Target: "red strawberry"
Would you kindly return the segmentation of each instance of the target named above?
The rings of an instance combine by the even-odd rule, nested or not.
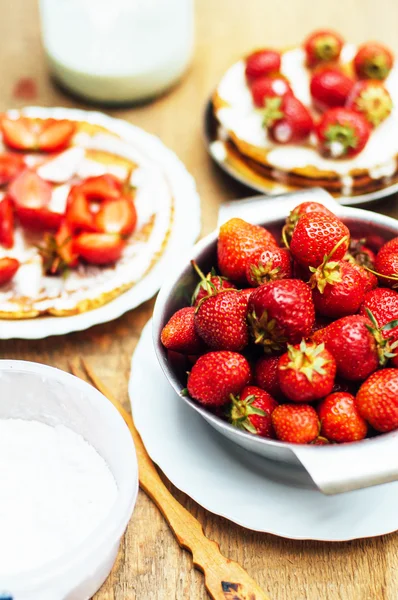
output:
[[[357,313],[363,301],[367,282],[366,278],[358,272],[356,267],[344,260],[336,261],[330,258],[330,254],[317,269],[311,268],[313,274],[309,283],[313,287],[312,294],[316,312],[324,316],[336,318],[345,316]]]
[[[120,259],[125,244],[121,237],[113,234],[99,233],[80,233],[73,241],[73,251],[86,261],[92,264],[100,265],[113,263]]]
[[[184,354],[195,354],[203,352],[205,346],[202,340],[197,333],[195,328],[194,321],[195,307],[186,307],[179,310],[170,318],[168,322],[163,328],[161,334],[161,343],[169,350]]]
[[[14,276],[18,269],[20,265],[19,261],[17,259],[5,257],[6,258],[0,258],[0,286],[10,281]]]
[[[50,184],[39,177],[36,172],[29,169],[24,169],[13,181],[9,187],[8,193],[14,203],[16,213],[21,224],[28,229],[58,229],[63,219],[63,215],[48,209],[52,194],[52,188]]]
[[[195,310],[195,323],[196,331],[209,347],[218,350],[224,350],[239,351],[248,345],[249,338],[249,334],[246,320],[248,307],[248,296],[236,290],[227,290],[203,299]]]
[[[8,153],[0,153],[0,186],[4,185],[8,183],[22,171],[25,167],[24,161],[22,156],[18,154]]]
[[[335,216],[332,212],[323,205],[317,202],[309,201],[300,204],[293,209],[290,213],[286,220],[285,226],[282,231],[282,237],[284,237],[285,242],[287,246],[286,239],[289,243],[295,226],[299,219],[305,214],[316,212],[331,216]]]
[[[327,63],[338,59],[344,42],[341,36],[334,31],[325,29],[327,30],[319,30],[314,32],[308,36],[304,43],[304,47],[306,56],[306,62],[307,66],[312,67],[321,63]]]
[[[390,115],[393,105],[391,97],[387,89],[380,81],[374,80],[364,80],[356,83],[353,87],[347,99],[346,107],[362,114],[372,127],[376,127]]]
[[[238,397],[232,397],[232,402],[229,417],[231,424],[238,428],[243,429],[253,434],[268,438],[274,438],[275,436],[271,419],[271,414],[278,404],[266,391],[254,386],[246,386]]]
[[[67,199],[66,219],[72,230],[95,231],[94,216],[90,209],[90,204],[87,198],[81,191],[79,185],[72,186]]]
[[[246,277],[249,284],[255,287],[277,279],[287,279],[292,277],[292,269],[290,252],[286,248],[272,247],[268,249],[261,251],[251,256],[248,261],[246,267]]]
[[[360,415],[357,408],[354,396],[346,392],[338,392],[330,395],[323,400],[318,408],[318,413],[321,423],[321,435],[334,442],[342,443],[358,441],[366,437],[368,427],[365,420]]]
[[[389,368],[378,371],[372,374],[361,386],[356,397],[356,401],[359,413],[376,430],[382,432],[387,432],[392,431],[398,428],[398,370]]]
[[[264,228],[256,225],[252,225],[241,219],[237,218],[233,218],[221,226],[218,241],[217,251],[218,253],[218,265],[222,275],[234,281],[241,283],[246,283],[246,265],[251,255],[261,250],[264,250],[271,246],[277,246],[276,240],[272,234]]]
[[[333,387],[336,371],[336,364],[335,360],[328,350],[326,350],[324,344],[317,345],[311,342],[307,343],[303,340],[299,345],[292,346],[288,345],[288,351],[280,358],[278,366],[278,375],[281,391],[288,399],[294,402],[310,402],[322,398],[331,392]]]
[[[362,79],[375,79],[382,80],[387,77],[394,63],[394,57],[390,50],[380,43],[374,42],[368,42],[360,46],[354,59],[354,66],[357,76]]]
[[[388,287],[398,288],[398,249],[394,250],[394,245],[390,244],[390,246],[386,245],[382,247],[376,257],[375,270],[377,272],[380,284]]]
[[[363,302],[360,309],[360,314],[364,316],[368,316],[367,310],[370,310],[377,322],[379,327],[382,328],[393,321],[398,319],[398,294],[396,291],[386,288],[376,288],[365,294]],[[382,329],[382,333],[385,338],[391,338],[393,342],[398,339],[398,327],[393,328]]]
[[[319,436],[320,425],[316,411],[312,406],[305,404],[297,405],[285,404],[276,407],[272,414],[272,422],[277,439],[285,442],[292,443],[306,444],[311,442]]]
[[[79,184],[79,189],[85,196],[88,200],[100,201],[113,199],[114,200],[119,198],[123,192],[123,183],[112,174],[104,174],[104,175],[89,177]]]
[[[219,352],[210,352],[200,357],[194,365],[188,377],[187,388],[189,393],[192,398],[207,406],[221,406],[230,401],[231,394],[236,396],[249,383],[251,376],[250,367],[245,357],[238,353],[227,351],[221,351]]]
[[[265,106],[263,110],[263,125],[267,130],[270,137],[273,141],[281,144],[298,143],[305,141],[312,131],[314,126],[312,116],[308,110],[297,98],[292,95],[286,95],[282,97],[267,98],[265,102]]]
[[[281,61],[281,56],[279,52],[269,49],[262,49],[252,53],[246,57],[246,61],[245,74],[248,81],[251,82],[257,78],[280,71]]]
[[[259,358],[254,367],[254,379],[255,385],[269,393],[273,398],[280,399],[282,395],[279,382],[278,371],[279,356],[264,356]]]
[[[12,203],[9,197],[5,196],[0,201],[0,245],[6,248],[12,248],[14,243],[14,216]]]
[[[311,79],[310,86],[310,90],[314,106],[321,111],[336,107],[342,107],[345,105],[354,85],[354,81],[342,72],[336,69],[329,68],[314,73]]]
[[[336,360],[338,374],[345,379],[352,381],[360,381],[367,377],[380,366],[385,364],[390,354],[390,346],[376,326],[367,318],[360,315],[352,315],[336,320],[322,330],[317,331],[312,337],[317,343],[324,342],[326,347]]]
[[[254,80],[251,85],[251,92],[254,104],[259,108],[263,108],[265,105],[265,99],[272,97],[281,97],[287,94],[294,94],[286,78],[282,74],[277,74],[273,76],[260,77]]]
[[[284,279],[270,282],[258,288],[250,295],[248,317],[251,330],[255,343],[263,345],[266,352],[276,352],[284,349],[287,343],[297,344],[310,334],[315,317],[315,313],[311,295],[310,289],[303,281],[292,279]]]
[[[191,300],[193,306],[197,306],[203,298],[213,295],[221,290],[230,289],[235,289],[235,285],[226,278],[217,275],[215,270],[213,269],[205,276],[198,266],[195,261],[190,261],[193,267],[200,277],[200,281],[196,287]]]
[[[314,212],[302,216],[297,223],[293,232],[290,247],[290,251],[297,262],[306,267],[318,267],[323,261],[325,256],[331,253],[340,241],[342,243],[336,249],[333,256],[335,260],[342,259],[348,249],[350,232],[346,226],[335,216]]]
[[[382,245],[378,250],[378,253],[389,253],[393,251],[398,253],[398,237],[395,237],[390,240]]]
[[[361,266],[355,262],[351,263],[351,264],[363,281],[365,293],[375,288],[378,284],[378,280],[376,276],[365,268]]]
[[[1,121],[1,127],[5,144],[13,149],[22,150],[39,150],[45,152],[58,151],[64,148],[68,145],[76,127],[73,122],[66,120],[45,119],[45,120],[20,117],[17,119],[11,119],[7,117],[3,117]]]
[[[365,146],[369,138],[371,130],[370,125],[361,114],[352,110],[345,108],[334,108],[325,112],[322,117],[316,128],[316,133],[318,141],[318,150],[322,155],[336,159],[343,158],[350,158],[360,153]]]
[[[98,231],[106,233],[115,233],[124,236],[128,236],[132,234],[135,229],[137,221],[137,214],[132,198],[127,196],[122,196],[114,200],[105,200],[101,205],[94,217],[94,226]]]
[[[44,244],[39,247],[40,253],[43,259],[43,268],[45,272],[51,275],[65,272],[68,269],[78,266],[78,257],[73,248],[73,233],[67,222],[63,221],[59,229],[56,234],[45,233]]]

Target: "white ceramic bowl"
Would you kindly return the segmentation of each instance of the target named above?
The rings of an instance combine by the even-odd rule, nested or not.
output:
[[[138,490],[138,469],[134,445],[129,430],[116,409],[102,394],[89,384],[63,371],[36,363],[10,360],[0,360],[0,419],[19,418],[27,420],[37,420],[52,426],[62,424],[83,436],[105,460],[115,479],[118,490],[117,499],[109,514],[83,542],[68,553],[38,569],[4,579],[0,583],[0,593],[7,594],[15,600],[89,600],[106,579],[115,561],[121,539],[134,509]]]
[[[320,490],[328,495],[398,480],[398,430],[393,432],[350,444],[318,446],[290,444],[253,435],[236,428],[181,393],[186,384],[186,374],[177,370],[169,361],[165,350],[160,341],[161,330],[171,316],[178,309],[189,304],[192,293],[197,283],[197,278],[190,264],[190,259],[194,259],[204,272],[216,264],[217,230],[196,244],[189,257],[185,258],[167,278],[167,283],[162,286],[156,302],[153,318],[153,338],[155,350],[161,366],[169,382],[184,401],[221,434],[245,449],[270,459],[295,465],[303,465]],[[337,214],[348,225],[355,238],[372,234],[380,235],[387,240],[398,235],[398,221],[382,215],[359,209],[339,205],[331,196],[321,189],[314,189],[262,200],[257,197],[246,201],[231,203],[221,211],[221,222],[233,216],[241,216],[250,222],[263,225],[271,230],[275,235],[279,235],[284,221],[291,210],[301,202],[310,200],[320,202]]]

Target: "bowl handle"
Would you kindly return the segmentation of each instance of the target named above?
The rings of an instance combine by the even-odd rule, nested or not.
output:
[[[286,217],[294,207],[303,202],[314,201],[323,204],[334,213],[341,206],[328,192],[321,188],[310,188],[295,192],[273,196],[259,195],[239,200],[235,200],[224,202],[220,208],[218,222],[218,227],[232,217],[240,217],[254,224],[258,223],[262,223],[271,216],[273,219]]]
[[[380,439],[376,438],[370,439],[360,443],[324,446],[299,446],[291,450],[307,471],[317,487],[324,494],[336,494],[351,491],[398,480],[398,431]]]

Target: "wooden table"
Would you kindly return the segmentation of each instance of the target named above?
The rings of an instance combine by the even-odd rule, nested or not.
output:
[[[387,0],[346,0],[342,2],[325,2],[313,0],[285,0],[277,3],[266,0],[197,0],[197,41],[195,57],[190,71],[179,86],[153,103],[130,109],[107,111],[158,135],[184,162],[196,179],[203,205],[203,234],[214,228],[219,203],[224,200],[249,195],[249,191],[220,172],[206,154],[201,135],[203,107],[214,85],[227,66],[245,52],[261,45],[285,45],[299,43],[309,30],[322,26],[332,26],[354,42],[375,38],[383,40],[398,52],[396,29],[398,21],[398,4]],[[176,497],[201,521],[208,536],[218,541],[224,554],[240,562],[274,600],[395,600],[398,596],[398,534],[346,543],[323,543],[292,541],[248,531],[210,514],[173,487]],[[96,600],[198,600],[206,598],[201,575],[193,570],[190,556],[179,548],[159,512],[142,492],[112,574],[96,596]],[[67,369],[68,360],[77,354],[85,356],[109,386],[127,403],[127,388],[130,360],[142,328],[151,315],[154,304],[150,301],[116,321],[84,332],[42,340],[0,342],[0,357],[33,360]],[[54,87],[49,79],[40,42],[37,6],[35,0],[0,0],[0,110],[27,103],[15,97],[15,85],[20,78],[33,77],[37,85],[37,98],[33,103],[50,106],[83,106]],[[373,210],[398,216],[395,197],[371,206]]]

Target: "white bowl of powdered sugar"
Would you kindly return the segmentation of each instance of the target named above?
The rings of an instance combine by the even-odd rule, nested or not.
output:
[[[121,539],[133,511],[138,491],[138,471],[135,451],[130,432],[118,412],[104,396],[88,384],[60,370],[30,362],[0,360],[0,596],[16,600],[87,600],[97,591],[108,575],[115,560]]]

